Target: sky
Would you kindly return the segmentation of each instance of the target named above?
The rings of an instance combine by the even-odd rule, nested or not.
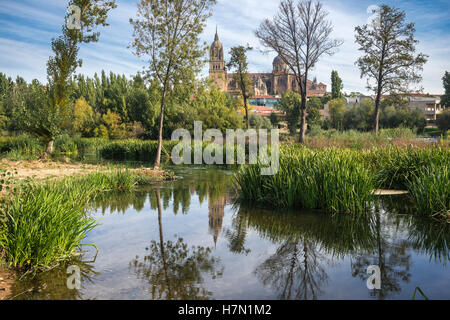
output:
[[[442,77],[446,70],[450,71],[450,0],[386,0],[382,2],[371,0],[321,0],[334,27],[332,37],[345,42],[333,56],[323,56],[311,73],[311,78],[317,77],[318,81],[327,84],[330,91],[330,76],[332,70],[337,70],[343,81],[345,92],[357,91],[367,93],[366,80],[360,78],[360,72],[354,63],[361,54],[354,39],[354,27],[365,24],[370,16],[367,10],[369,6],[385,3],[399,8],[405,11],[407,20],[416,24],[416,37],[420,42],[417,47],[418,51],[429,55],[429,59],[424,68],[422,85],[424,93],[443,94]],[[0,0],[0,71],[13,78],[20,75],[28,81],[36,79],[46,83],[46,63],[51,53],[51,39],[60,36],[66,13],[67,0]],[[276,12],[279,4],[278,0],[218,0],[213,12],[202,35],[201,39],[209,44],[213,42],[216,26],[228,60],[228,51],[233,46],[250,44],[254,49],[248,56],[250,72],[271,72],[273,60],[276,54],[263,47],[255,36],[254,31],[265,18],[272,18]],[[76,72],[90,76],[103,70],[130,76],[145,68],[146,62],[134,56],[130,44],[132,40],[132,27],[129,22],[130,17],[135,17],[137,0],[116,0],[118,7],[111,12],[108,19],[109,27],[100,28],[101,35],[98,43],[83,44],[80,50],[80,57],[83,61],[83,66]],[[208,67],[206,65],[201,76],[207,76]]]

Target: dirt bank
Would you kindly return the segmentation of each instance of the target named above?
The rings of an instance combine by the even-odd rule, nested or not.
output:
[[[9,272],[6,270],[0,265],[0,300],[3,300],[8,298],[11,294],[11,289],[14,279],[13,273]]]
[[[18,173],[13,176],[19,179],[24,179],[28,177],[40,180],[43,179],[47,179],[62,178],[68,176],[89,174],[93,172],[110,170],[112,168],[106,166],[77,163],[67,163],[41,160],[31,161],[13,161],[5,159],[0,159],[0,170],[5,170]],[[137,172],[155,178],[156,181],[159,177],[164,181],[167,177],[167,173],[161,170],[143,169],[136,169]]]

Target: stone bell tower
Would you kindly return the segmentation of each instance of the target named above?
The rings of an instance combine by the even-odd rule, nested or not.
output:
[[[215,39],[210,48],[210,63],[209,76],[215,86],[217,86],[220,90],[225,91],[227,90],[226,71],[225,62],[224,57],[223,46],[219,40],[217,29],[216,29]]]

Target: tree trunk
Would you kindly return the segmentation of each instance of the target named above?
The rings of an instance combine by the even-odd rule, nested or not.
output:
[[[305,141],[305,138],[307,126],[306,117],[306,94],[302,94],[301,103],[301,113],[300,132],[299,141],[302,145]]]
[[[250,128],[249,115],[248,108],[247,97],[244,96],[244,104],[246,115],[246,122],[247,130],[251,129]]]
[[[155,190],[157,203],[158,211],[158,222],[160,238],[160,246],[161,254],[165,276],[165,279],[167,283],[168,297],[169,300],[172,299],[171,287],[170,280],[168,274],[166,256],[164,245],[163,233],[162,222],[162,209],[161,202],[160,191],[161,190],[157,189]]]
[[[54,149],[54,141],[53,139],[49,141],[47,145],[46,152],[46,154],[51,155],[53,153]]]
[[[162,145],[162,139],[163,127],[164,115],[165,101],[166,95],[166,91],[164,88],[161,100],[161,104],[160,113],[161,111],[160,118],[159,131],[158,142],[158,146],[154,165],[154,169],[156,170],[160,168],[161,157]]]
[[[379,92],[378,91],[375,103],[374,121],[374,127],[375,135],[378,135],[379,129],[379,109],[381,97],[381,93]]]

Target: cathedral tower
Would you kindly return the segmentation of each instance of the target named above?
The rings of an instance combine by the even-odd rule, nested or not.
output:
[[[215,86],[216,86],[223,91],[226,91],[227,89],[226,73],[223,46],[219,40],[218,34],[216,29],[215,39],[210,48],[210,65],[209,76]]]

